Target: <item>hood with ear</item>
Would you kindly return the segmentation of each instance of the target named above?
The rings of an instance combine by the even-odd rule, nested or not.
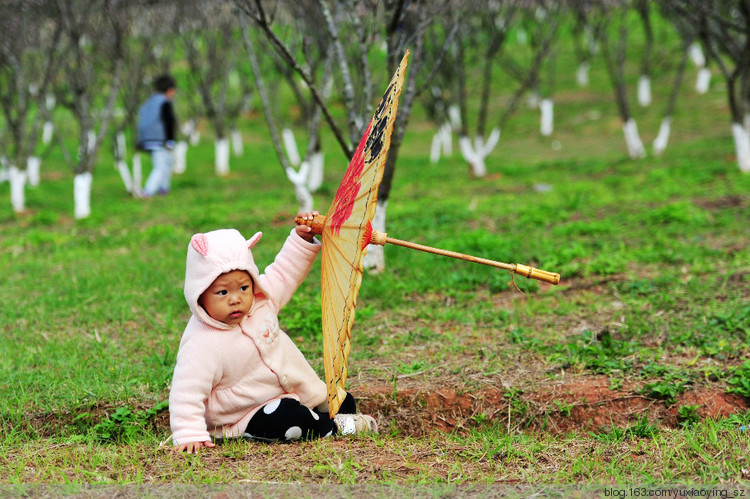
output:
[[[253,281],[253,290],[256,298],[268,295],[259,282],[259,270],[254,261],[251,249],[261,238],[262,234],[260,231],[247,241],[236,229],[222,229],[205,233],[201,233],[193,235],[187,249],[186,272],[184,290],[184,295],[192,313],[205,323],[211,326],[221,329],[231,329],[232,326],[212,318],[198,302],[201,295],[213,282],[219,275],[235,270],[243,270],[249,273]]]

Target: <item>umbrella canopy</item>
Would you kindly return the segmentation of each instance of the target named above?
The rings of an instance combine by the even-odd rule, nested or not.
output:
[[[350,335],[354,319],[357,295],[362,281],[363,263],[372,230],[371,221],[375,213],[378,187],[381,181],[404,78],[409,52],[407,51],[394,75],[355,152],[328,212],[322,230],[321,273],[321,290],[324,362],[330,415],[336,414],[346,394],[344,387],[347,375],[347,361],[350,349]]]
[[[369,243],[383,245],[387,243],[505,269],[509,272],[557,285],[561,279],[559,274],[520,264],[510,264],[422,245],[389,237],[384,233],[373,230],[371,222],[376,210],[377,192],[383,173],[409,53],[407,51],[392,79],[348,167],[327,215],[317,215],[311,219],[297,217],[296,223],[310,225],[314,234],[320,234],[322,239],[321,290],[323,338],[325,375],[328,393],[329,411],[332,418],[337,413],[346,395],[344,387],[347,375],[347,361],[350,350],[351,331],[354,319],[357,296],[362,281],[363,261]]]

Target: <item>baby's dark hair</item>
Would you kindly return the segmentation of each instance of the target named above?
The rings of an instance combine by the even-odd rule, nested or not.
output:
[[[164,74],[159,76],[155,79],[153,84],[154,90],[160,93],[165,93],[169,90],[176,87],[176,81],[170,74]]]

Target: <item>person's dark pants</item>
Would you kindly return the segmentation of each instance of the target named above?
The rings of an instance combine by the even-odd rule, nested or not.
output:
[[[321,412],[307,408],[295,399],[279,399],[271,402],[262,407],[250,420],[245,431],[245,436],[256,440],[273,441],[290,441],[300,439],[313,439],[326,437],[337,433],[337,427],[328,412]],[[356,413],[356,404],[352,395],[348,393],[338,412],[344,414],[351,414]]]

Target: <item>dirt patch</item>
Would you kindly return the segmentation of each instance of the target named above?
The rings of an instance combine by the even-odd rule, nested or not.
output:
[[[360,380],[350,388],[357,398],[360,412],[375,415],[384,432],[416,437],[425,436],[435,432],[465,432],[489,423],[499,424],[508,431],[546,432],[552,434],[580,431],[606,431],[612,428],[628,428],[645,417],[651,425],[664,428],[679,427],[678,409],[683,406],[692,406],[700,419],[718,419],[750,410],[750,399],[728,392],[719,384],[694,387],[682,393],[673,404],[639,394],[639,385],[625,381],[615,389],[611,388],[607,376],[584,375],[562,382],[536,380],[532,389],[511,389],[500,381],[495,383],[457,382],[454,377],[433,378],[425,384],[415,380],[394,391],[394,386],[378,381]],[[77,427],[81,431],[105,420],[115,411],[117,407],[100,405],[87,407],[80,411],[30,414],[24,424],[27,429],[45,437],[56,437],[65,428]],[[169,433],[169,414],[167,409],[158,412],[151,422],[156,432]],[[133,412],[146,411],[151,407],[135,407]]]
[[[718,386],[701,386],[682,393],[674,404],[668,405],[663,401],[637,394],[637,385],[626,384],[615,389],[610,388],[608,379],[603,376],[582,376],[567,383],[549,383],[527,392],[512,391],[500,385],[474,390],[453,386],[432,389],[412,387],[394,391],[392,386],[382,385],[361,386],[357,388],[361,411],[376,415],[382,424],[412,436],[422,436],[435,431],[448,432],[454,431],[463,432],[490,421],[499,423],[511,430],[545,431],[553,434],[574,431],[599,431],[614,427],[626,428],[646,417],[650,425],[675,428],[679,424],[677,415],[680,407],[686,405],[696,406],[697,415],[703,419],[715,419],[750,410],[750,401],[744,397],[726,393],[725,388]]]

